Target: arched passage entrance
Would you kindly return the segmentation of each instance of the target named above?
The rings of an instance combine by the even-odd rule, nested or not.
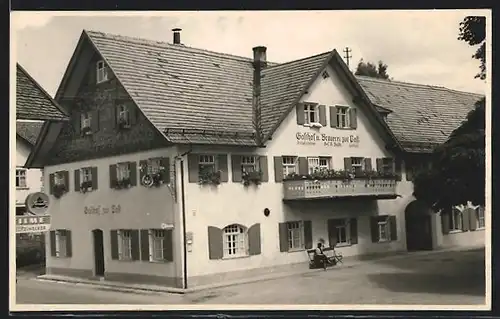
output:
[[[407,249],[409,251],[432,250],[433,246],[432,239],[432,230],[431,215],[432,213],[429,207],[420,201],[414,200],[407,205],[405,209],[405,218]]]

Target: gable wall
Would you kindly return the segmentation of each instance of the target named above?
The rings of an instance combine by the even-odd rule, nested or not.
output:
[[[164,139],[161,135],[137,108],[115,76],[109,71],[109,80],[103,83],[96,84],[96,62],[100,59],[100,55],[94,51],[93,47],[88,43],[84,43],[81,56],[82,60],[77,63],[66,88],[67,92],[63,92],[59,102],[69,109],[71,118],[69,122],[65,123],[51,151],[46,163],[51,165],[70,162],[134,152],[166,146]],[[136,124],[127,130],[121,131],[112,123],[115,119],[113,112],[116,98],[121,103],[125,103],[135,109],[136,119]],[[97,131],[90,136],[82,136],[73,128],[80,125],[80,118],[82,110],[93,112],[98,111],[99,124]]]

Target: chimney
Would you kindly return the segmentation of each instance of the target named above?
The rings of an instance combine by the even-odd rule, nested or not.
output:
[[[172,28],[173,34],[173,44],[181,44],[180,37],[180,31],[183,29],[178,28],[174,28],[173,30]]]
[[[256,142],[259,147],[263,144],[263,136],[261,118],[262,117],[261,110],[261,103],[260,99],[261,93],[261,70],[267,66],[266,53],[266,47],[263,46],[253,47],[253,65],[254,69],[253,84],[253,102],[252,106],[253,114],[253,124],[255,132]]]

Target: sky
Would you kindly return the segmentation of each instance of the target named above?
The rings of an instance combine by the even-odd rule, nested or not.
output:
[[[337,49],[343,57],[346,46],[351,49],[350,67],[353,72],[359,60],[374,62],[381,60],[388,65],[388,73],[394,80],[440,86],[458,90],[484,94],[490,85],[474,77],[479,71],[479,62],[471,57],[477,49],[457,39],[459,24],[465,16],[490,14],[486,10],[374,11],[262,11],[134,12],[12,12],[11,27],[16,60],[54,97],[83,29],[168,42],[172,42],[172,28],[182,28],[181,42],[188,46],[252,58],[252,47],[263,45],[267,47],[267,61],[282,63]]]

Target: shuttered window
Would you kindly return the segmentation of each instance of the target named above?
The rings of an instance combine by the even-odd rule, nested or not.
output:
[[[259,171],[258,164],[257,156],[242,156],[241,159],[241,169],[242,173],[248,172],[247,173]]]
[[[90,112],[83,112],[81,115],[81,129],[83,132],[83,129],[92,127],[91,126],[92,116]]]
[[[200,176],[204,174],[212,173],[216,171],[216,165],[215,156],[213,155],[200,155],[199,158],[198,168],[199,170]]]
[[[459,231],[463,230],[463,215],[461,211],[457,208],[453,208],[451,214],[448,214],[449,219],[450,217],[449,223],[450,227],[450,231]]]
[[[282,159],[283,176],[284,178],[289,175],[295,173],[297,173],[298,167],[298,158],[294,156],[283,156]]]
[[[390,215],[382,215],[380,216],[375,216],[371,217],[371,230],[372,242],[377,243],[375,242],[383,243],[381,242],[397,241],[397,229],[396,216]]]
[[[476,209],[477,215],[477,227],[480,228],[485,228],[485,211],[484,207],[480,206]]]
[[[305,124],[316,124],[320,122],[319,119],[319,108],[317,104],[310,104],[306,103],[305,105],[304,103],[304,116]]]
[[[340,107],[340,106],[336,108],[337,110],[337,127],[340,128],[348,128],[350,127],[349,114],[349,108],[347,107]]]
[[[164,248],[165,230],[158,229],[154,229],[149,231],[150,241],[150,255],[153,261],[160,261],[164,259]]]
[[[51,255],[53,257],[63,258],[68,257],[72,257],[72,246],[71,231],[66,229],[60,229],[54,230],[49,232],[50,245]]]
[[[119,230],[118,233],[118,249],[119,259],[122,260],[131,260],[132,258],[132,231],[130,230]]]
[[[287,223],[288,233],[288,247],[290,250],[299,249],[304,249],[304,232],[303,223],[300,221],[295,221],[293,222],[289,222]]]
[[[246,229],[242,226],[234,224],[228,226],[223,229],[223,248],[224,246],[223,257],[225,258],[238,257],[247,255],[247,236]]]
[[[101,60],[96,63],[96,77],[97,75],[96,82],[99,83],[109,80],[108,79],[108,71],[106,63],[102,60]]]
[[[364,158],[360,157],[351,157],[351,162],[352,172],[355,174],[360,174],[365,170],[364,163]]]
[[[56,233],[56,243],[55,241],[56,247],[56,256],[59,257],[66,257],[67,248],[66,233],[64,230],[57,230]]]

